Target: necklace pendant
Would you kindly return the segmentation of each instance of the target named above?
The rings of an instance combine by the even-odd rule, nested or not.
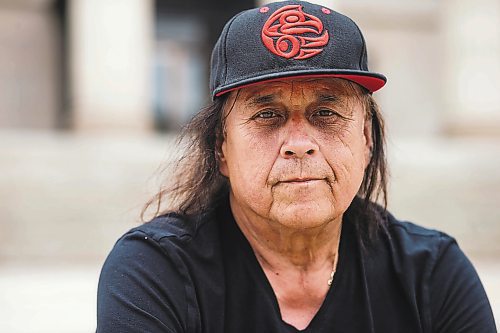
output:
[[[333,270],[332,271],[330,275],[330,277],[327,282],[329,287],[330,286],[331,286],[333,282],[333,278],[335,273],[335,269]]]

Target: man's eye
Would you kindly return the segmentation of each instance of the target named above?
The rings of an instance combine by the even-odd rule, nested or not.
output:
[[[266,119],[279,117],[279,114],[276,113],[272,111],[261,111],[263,112],[259,112],[255,117],[256,118]]]
[[[336,115],[336,113],[330,110],[326,109],[322,109],[317,112],[316,113],[317,116],[325,117],[328,116],[332,116]]]

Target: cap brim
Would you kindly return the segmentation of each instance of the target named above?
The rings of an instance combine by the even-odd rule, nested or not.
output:
[[[278,80],[289,79],[316,78],[339,78],[348,80],[356,83],[367,89],[368,91],[372,93],[382,88],[386,84],[387,80],[385,76],[379,73],[365,72],[360,72],[356,73],[310,73],[306,74],[302,73],[281,73],[278,75],[258,77],[253,78],[228,85],[220,87],[218,90],[214,91],[214,97],[217,97],[234,90]]]

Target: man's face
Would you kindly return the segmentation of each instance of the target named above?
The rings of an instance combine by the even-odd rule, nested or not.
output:
[[[365,120],[365,111],[354,85],[340,79],[309,79],[276,81],[243,88],[230,94],[225,111],[226,119],[225,134],[222,144],[221,173],[230,179],[232,205],[248,217],[264,218],[273,224],[300,229],[316,227],[341,217],[358,191],[369,159],[369,147],[371,143],[371,131],[370,122]]]

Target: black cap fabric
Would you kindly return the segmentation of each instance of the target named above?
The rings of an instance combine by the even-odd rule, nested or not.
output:
[[[278,2],[241,12],[227,22],[212,52],[210,80],[210,87],[212,98],[242,87],[285,77],[299,78],[304,77],[336,77],[350,80],[359,84],[372,93],[386,84],[386,76],[368,71],[366,45],[360,29],[351,19],[326,7],[303,1]]]

